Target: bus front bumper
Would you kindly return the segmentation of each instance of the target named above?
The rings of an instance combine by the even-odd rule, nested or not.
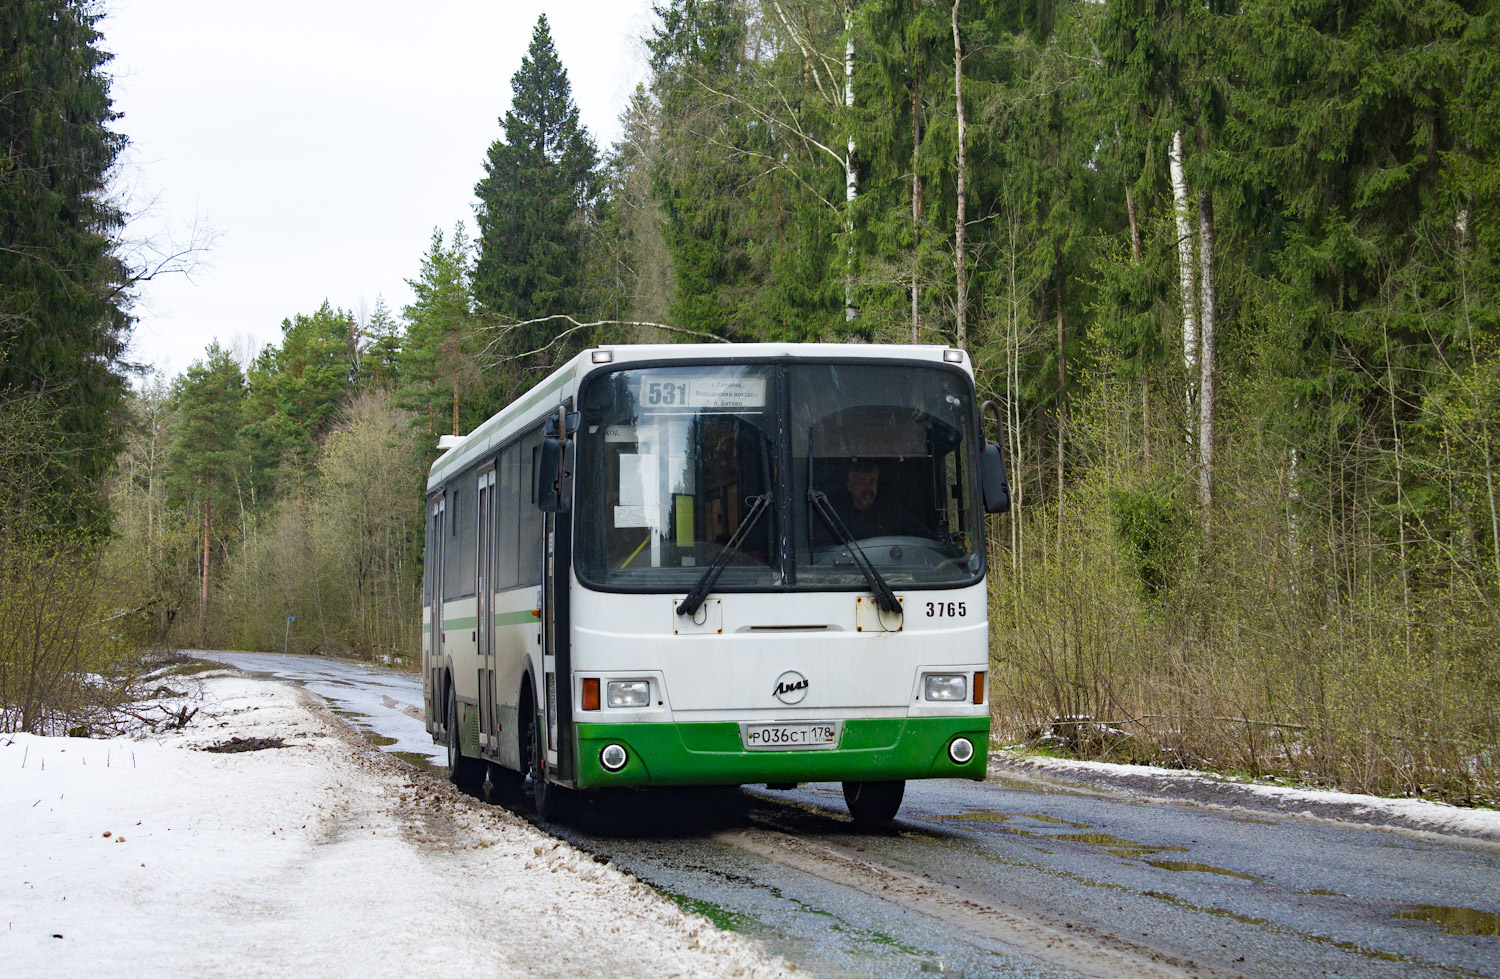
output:
[[[575,723],[579,789],[635,786],[726,785],[820,781],[877,781],[934,778],[985,778],[988,747],[988,716],[923,718],[845,719],[839,745],[832,749],[748,750],[743,747],[739,724],[732,722],[682,723]],[[601,752],[610,744],[624,747],[628,758],[620,771],[609,772],[601,762]],[[960,765],[950,757],[950,745],[960,736],[972,744],[972,757]]]

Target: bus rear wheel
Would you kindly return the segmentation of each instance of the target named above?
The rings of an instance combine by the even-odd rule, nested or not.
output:
[[[848,809],[855,824],[863,826],[874,826],[887,824],[895,817],[904,796],[905,780],[866,782],[846,781],[842,783],[843,791]]]
[[[480,786],[484,777],[484,767],[482,762],[463,755],[459,725],[459,718],[455,693],[450,686],[448,693],[446,719],[445,717],[447,758],[450,782],[464,789],[474,789]]]

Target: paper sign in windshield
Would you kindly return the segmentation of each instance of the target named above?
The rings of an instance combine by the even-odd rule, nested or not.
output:
[[[756,409],[764,407],[766,395],[766,379],[762,377],[683,377],[677,373],[646,375],[641,378],[638,396],[639,404],[646,409],[684,408],[724,410]]]

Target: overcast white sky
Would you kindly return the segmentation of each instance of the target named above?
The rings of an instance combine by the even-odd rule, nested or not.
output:
[[[545,11],[584,122],[603,152],[619,135],[618,115],[646,70],[642,38],[652,22],[648,0],[271,0],[107,0],[103,48],[112,52],[117,128],[132,140],[123,182],[128,210],[140,214],[129,235],[158,242],[186,240],[195,221],[218,234],[212,249],[190,280],[172,275],[143,285],[130,357],[174,375],[197,359],[212,339],[243,350],[279,340],[282,319],[314,311],[324,300],[366,316],[380,295],[395,314],[411,299],[404,279],[416,276],[433,228],[472,222],[473,189],[510,99],[510,79],[520,65],[539,13]]]

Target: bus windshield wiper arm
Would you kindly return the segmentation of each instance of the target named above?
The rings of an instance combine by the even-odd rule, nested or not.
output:
[[[850,550],[851,555],[877,597],[878,604],[885,612],[896,613],[902,609],[890,586],[874,567],[831,505],[825,493],[812,488],[808,494],[809,501],[830,529]]]
[[[750,500],[750,509],[722,550],[708,566],[676,610],[677,615],[694,615],[713,588],[732,554],[738,551],[748,535],[772,501],[772,495],[769,491]]]

